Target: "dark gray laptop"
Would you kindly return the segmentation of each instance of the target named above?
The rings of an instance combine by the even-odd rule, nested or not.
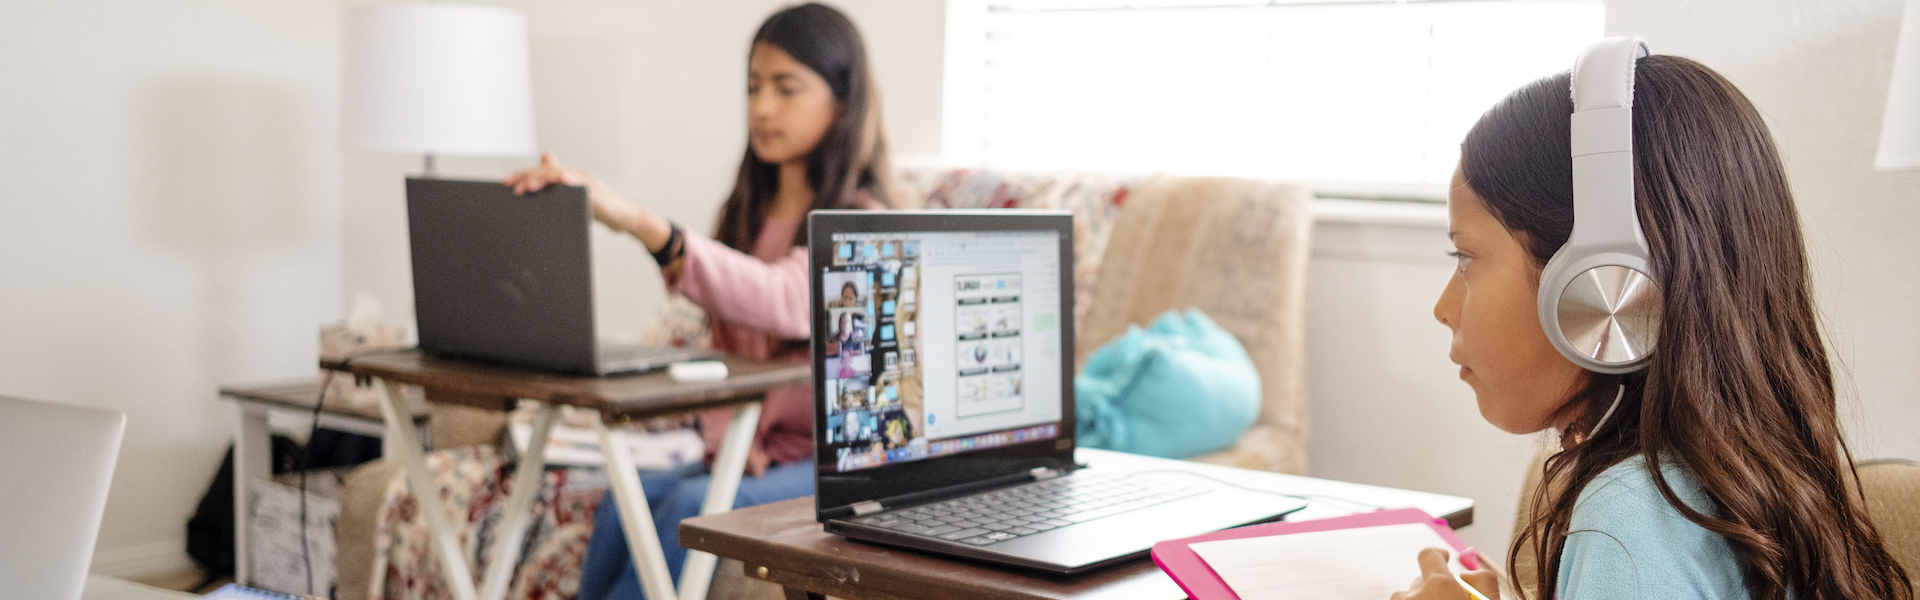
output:
[[[600,344],[597,339],[589,232],[591,215],[584,187],[556,186],[521,197],[499,182],[408,179],[406,184],[416,316],[421,350],[434,354],[484,360],[535,368],[594,375],[642,372],[663,367],[674,362],[716,356],[711,350]]]
[[[1301,499],[1261,493],[1199,476],[1169,471],[1111,472],[1077,467],[1074,455],[1072,219],[1066,211],[815,211],[808,222],[813,314],[817,517],[827,530],[849,538],[1055,572],[1076,573],[1144,556],[1155,542],[1272,520],[1305,506]]]

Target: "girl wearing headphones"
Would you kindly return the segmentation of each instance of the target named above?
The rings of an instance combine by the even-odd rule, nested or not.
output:
[[[751,358],[806,357],[811,325],[804,219],[813,209],[886,208],[890,168],[877,95],[862,39],[849,18],[825,5],[809,3],[781,10],[768,18],[753,36],[746,79],[748,143],[732,192],[722,207],[716,234],[711,238],[685,230],[644,207],[625,200],[587,172],[565,166],[548,153],[536,168],[514,174],[505,183],[523,194],[557,183],[587,187],[595,219],[615,229],[634,235],[656,259],[671,291],[682,294],[706,310],[715,348]],[[741,481],[735,506],[747,506],[812,494],[812,388],[803,384],[769,392],[748,459],[749,476]],[[642,597],[610,493],[603,502],[582,570],[581,599]],[[642,481],[671,574],[677,579],[687,552],[677,544],[679,520],[697,514],[708,486],[704,468],[644,474]],[[715,452],[733,412],[730,408],[701,416],[709,457]]]
[[[1513,581],[1510,588],[1529,598],[1912,598],[1909,580],[1866,515],[1838,423],[1832,368],[1818,328],[1796,208],[1774,142],[1756,108],[1729,81],[1696,62],[1672,56],[1647,56],[1636,39],[1641,59],[1629,52],[1601,58],[1624,70],[1629,112],[1589,118],[1584,66],[1525,85],[1491,108],[1467,135],[1449,195],[1450,233],[1459,265],[1433,312],[1454,333],[1450,354],[1486,420],[1508,432],[1558,431],[1562,450],[1551,458],[1506,565],[1536,564],[1538,581]],[[1394,598],[1469,598],[1469,592],[1449,573],[1447,552],[1431,548],[1418,557],[1424,576]],[[1618,207],[1597,206],[1590,182],[1617,175]],[[1461,577],[1487,598],[1499,596],[1499,578],[1488,568]],[[1595,263],[1632,263],[1608,252],[1641,253],[1640,266],[1578,274],[1567,270]],[[1582,278],[1599,282],[1599,308],[1580,308]],[[1581,155],[1608,152],[1619,158],[1611,172]],[[1623,242],[1582,246],[1582,237]]]

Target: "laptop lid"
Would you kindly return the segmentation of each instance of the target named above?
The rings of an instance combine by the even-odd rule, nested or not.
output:
[[[814,211],[809,218],[808,233],[812,295],[817,507],[820,521],[850,515],[856,502],[878,501],[890,505],[920,497],[957,492],[1029,476],[1035,467],[1072,470],[1074,423],[1071,360],[1073,353],[1072,218],[1067,211],[941,211]]]
[[[2,596],[23,598],[79,598],[88,572],[126,421],[121,412],[0,397],[0,457],[7,459],[0,463],[0,580],[5,586]]]
[[[584,187],[554,186],[520,197],[498,182],[409,178],[406,182],[415,308],[420,348],[430,353],[467,357],[580,373],[596,373],[596,345],[589,233],[591,215]]]

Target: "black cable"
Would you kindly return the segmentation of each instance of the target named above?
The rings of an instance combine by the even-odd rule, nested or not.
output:
[[[328,370],[323,377],[322,384],[310,415],[312,420],[306,442],[302,449],[299,473],[299,531],[303,560],[307,582],[307,595],[313,595],[315,587],[313,577],[312,565],[307,528],[308,527],[307,478],[311,464],[312,446],[319,427],[319,417],[334,375],[337,371]],[[348,360],[342,360],[343,366]]]
[[[1128,477],[1141,474],[1152,473],[1161,473],[1185,475],[1206,479],[1224,485],[1244,490],[1270,495],[1309,501],[1316,499],[1323,500],[1330,500],[1367,508],[1380,509],[1387,508],[1380,505],[1363,502],[1341,497],[1316,494],[1295,494],[1278,492],[1271,490],[1257,488],[1244,485],[1198,472],[1174,469],[1155,469],[1130,472]]]
[[[303,560],[307,582],[307,592],[309,596],[314,595],[315,588],[308,534],[307,478],[311,463],[312,448],[314,439],[320,426],[319,417],[334,376],[339,370],[327,369],[323,377],[322,384],[310,415],[311,422],[306,444],[302,447],[299,468],[299,531]],[[363,356],[385,352],[407,351],[414,348],[379,349],[347,354],[341,358],[338,369],[345,370],[352,361]]]

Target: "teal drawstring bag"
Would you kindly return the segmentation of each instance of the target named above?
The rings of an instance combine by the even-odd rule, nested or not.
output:
[[[1078,445],[1159,457],[1187,458],[1225,449],[1253,424],[1260,410],[1261,387],[1258,373],[1241,344],[1198,309],[1164,312],[1146,329],[1131,325],[1125,334],[1098,350],[1074,378]]]

